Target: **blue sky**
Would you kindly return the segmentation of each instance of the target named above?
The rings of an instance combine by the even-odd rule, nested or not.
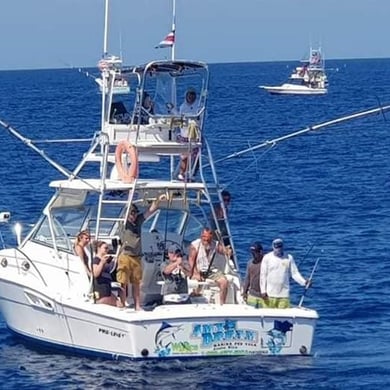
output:
[[[390,0],[176,0],[177,58],[202,60],[210,63],[254,61],[300,60],[308,50],[310,43],[314,46],[321,44],[326,58],[363,58],[390,57],[390,24],[388,20],[390,13]],[[60,68],[69,66],[82,67],[95,66],[103,51],[103,22],[104,0],[1,0],[0,42],[1,58],[0,69]],[[155,45],[171,30],[171,20],[172,0],[111,0],[111,16],[109,50],[112,54],[119,54],[121,46],[125,64],[135,64],[170,55],[168,49],[154,49]]]

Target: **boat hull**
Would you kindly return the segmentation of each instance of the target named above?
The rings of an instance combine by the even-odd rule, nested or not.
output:
[[[305,86],[290,84],[284,84],[281,86],[260,86],[260,88],[264,89],[271,94],[298,95],[322,95],[327,93],[327,88],[314,88]]]
[[[302,308],[278,309],[256,309],[247,305],[233,304],[222,305],[214,304],[162,305],[148,311],[137,312],[132,309],[119,309],[111,306],[95,304],[91,301],[62,296],[51,297],[48,292],[44,293],[10,281],[0,280],[0,308],[8,327],[12,332],[45,345],[87,355],[95,355],[115,359],[185,358],[196,357],[252,355],[311,355],[315,327],[318,316],[315,311]]]

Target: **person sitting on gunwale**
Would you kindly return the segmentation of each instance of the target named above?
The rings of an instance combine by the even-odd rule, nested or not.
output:
[[[201,281],[208,279],[215,281],[220,289],[220,301],[222,305],[226,302],[228,282],[224,274],[220,271],[212,267],[214,259],[217,253],[218,253],[230,256],[229,248],[226,248],[224,245],[213,239],[213,234],[212,230],[208,228],[203,228],[200,238],[193,241],[190,246],[189,262],[192,274],[191,278]]]

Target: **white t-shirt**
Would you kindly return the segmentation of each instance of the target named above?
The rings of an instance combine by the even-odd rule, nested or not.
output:
[[[180,107],[180,115],[196,115],[198,110],[198,106],[199,104],[198,100],[196,100],[191,104],[189,104],[186,100]],[[188,138],[188,128],[187,126],[180,128],[180,135],[185,138]]]
[[[198,100],[197,99],[191,104],[190,104],[186,101],[183,102],[180,107],[180,114],[194,115],[197,113],[199,104]]]

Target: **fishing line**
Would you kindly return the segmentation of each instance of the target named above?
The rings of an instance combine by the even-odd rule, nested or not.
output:
[[[376,94],[375,97],[377,99],[378,105],[380,109],[380,112],[385,122],[387,122],[387,119],[385,115],[385,111],[382,109],[382,105],[380,99]]]
[[[259,180],[261,175],[260,173],[260,169],[258,163],[265,155],[267,153],[277,145],[275,144],[271,144],[269,148],[264,151],[257,159],[255,153],[253,149],[251,154],[252,154],[254,161],[256,164],[256,179]],[[250,143],[248,141],[248,146],[251,147]]]
[[[314,241],[306,252],[302,258],[298,263],[297,261],[297,263],[298,268],[304,261],[308,256],[309,255],[316,244],[318,240],[318,239]]]
[[[277,144],[271,144],[270,147],[257,157],[256,156],[254,152],[252,152],[253,158],[254,161],[247,165],[241,171],[240,169],[240,173],[235,176],[226,186],[226,187],[230,187],[232,183],[236,183],[237,179],[241,177],[243,173],[247,171],[253,167],[253,165],[256,165],[256,175],[255,173],[256,180],[259,180],[261,175],[260,173],[260,169],[258,165],[259,161],[264,158],[264,156]]]

